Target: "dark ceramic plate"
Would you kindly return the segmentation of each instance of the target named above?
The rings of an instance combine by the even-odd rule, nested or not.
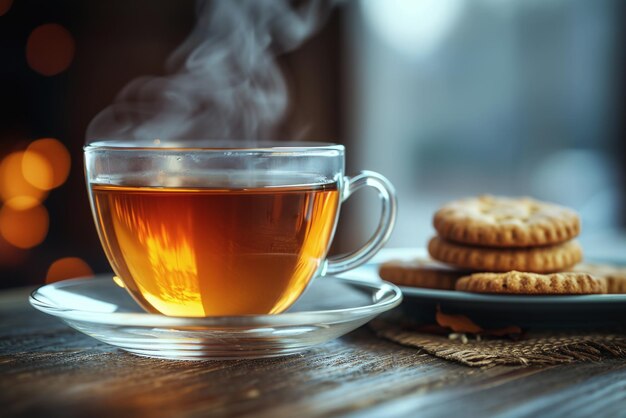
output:
[[[433,323],[437,305],[446,313],[465,315],[484,327],[496,327],[512,325],[536,328],[591,328],[619,326],[626,326],[626,295],[533,296],[517,296],[491,295],[452,291],[407,287],[400,287],[405,297],[400,309],[413,318],[423,323]],[[347,277],[357,277],[378,280],[378,267],[381,262],[392,259],[404,259],[426,255],[425,249],[388,249],[382,251],[372,262],[349,273]],[[614,264],[626,265],[626,260],[609,260]]]

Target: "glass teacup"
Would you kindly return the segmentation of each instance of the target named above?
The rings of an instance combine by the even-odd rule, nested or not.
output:
[[[319,143],[260,143],[247,147],[234,142],[212,143],[210,147],[196,147],[192,141],[165,146],[153,143],[127,143],[120,141],[101,141],[85,146],[86,174],[91,205],[100,239],[113,270],[136,301],[147,311],[173,316],[206,316],[280,313],[291,306],[316,276],[347,271],[368,261],[387,241],[394,225],[397,206],[393,186],[381,174],[365,171],[353,177],[344,176],[344,149],[342,145]],[[358,189],[365,186],[372,186],[377,190],[382,202],[381,220],[373,236],[362,248],[350,254],[336,258],[327,258],[342,202]]]

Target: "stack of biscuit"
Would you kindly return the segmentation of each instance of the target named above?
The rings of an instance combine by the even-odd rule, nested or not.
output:
[[[414,260],[407,262],[390,262],[382,265],[380,271],[381,277],[400,285],[485,293],[518,294],[583,294],[606,293],[607,280],[595,278],[592,267],[575,267],[582,259],[582,249],[575,239],[580,231],[580,220],[576,213],[564,207],[527,198],[509,198],[489,196],[483,196],[450,202],[436,212],[433,223],[438,234],[428,243],[428,251],[432,259]]]

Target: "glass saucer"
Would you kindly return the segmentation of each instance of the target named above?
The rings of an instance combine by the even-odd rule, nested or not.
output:
[[[376,316],[400,304],[403,295],[397,287],[385,282],[372,282],[328,276],[315,279],[305,293],[286,313],[275,315],[252,315],[197,318],[185,317],[170,317],[147,313],[140,308],[125,291],[114,283],[111,275],[102,275],[95,278],[83,279],[72,279],[43,286],[33,292],[29,300],[32,306],[45,313],[58,317],[75,329],[99,340],[138,355],[159,358],[185,360],[259,358],[282,356],[300,352],[345,334],[368,322]]]

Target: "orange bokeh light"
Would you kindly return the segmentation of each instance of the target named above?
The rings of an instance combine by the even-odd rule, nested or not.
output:
[[[41,243],[45,238],[48,232],[49,220],[47,211],[44,206],[39,205],[23,210],[15,209],[6,203],[0,210],[0,233],[5,240],[13,246],[24,249],[31,248]]]
[[[14,0],[0,0],[0,16],[1,16],[7,13],[10,9],[12,5],[13,1]]]
[[[0,163],[0,196],[6,205],[19,210],[23,210],[34,207],[45,199],[47,192],[34,186],[24,178],[23,171],[23,162],[24,152],[18,151],[7,155]],[[44,158],[31,158],[28,164],[37,167],[37,163],[42,165],[37,172],[51,171],[49,164]]]
[[[28,147],[23,157],[23,174],[26,180],[38,188],[44,190],[49,190],[53,188],[58,187],[66,181],[70,170],[71,160],[70,155],[66,147],[58,140],[51,138],[44,138],[32,142]],[[38,160],[44,158],[46,163],[49,167],[50,171]]]
[[[39,26],[32,31],[28,39],[26,47],[26,56],[29,66],[34,70],[45,76],[50,76],[58,74],[66,70],[70,65],[73,59],[75,50],[75,43],[73,38],[69,31],[62,26],[54,23],[50,23]]]
[[[86,262],[79,258],[75,257],[65,257],[67,258],[62,258],[52,263],[48,270],[46,277],[46,283],[51,283],[66,279],[80,277],[89,277],[94,276],[94,272]]]
[[[47,159],[39,153],[30,151],[25,151],[22,156],[22,174],[24,179],[37,188],[43,190],[48,190],[52,188],[53,174],[53,168]]]

